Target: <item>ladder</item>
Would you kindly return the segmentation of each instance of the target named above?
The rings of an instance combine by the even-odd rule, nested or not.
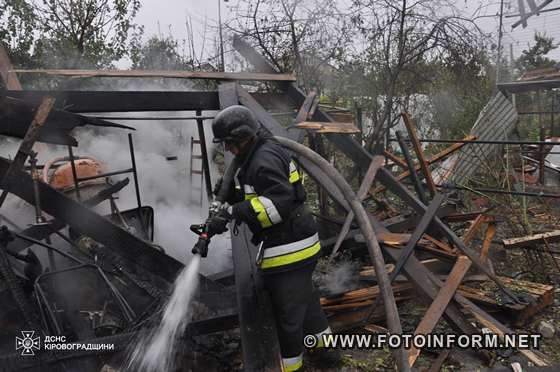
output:
[[[203,158],[200,144],[200,140],[190,136],[190,161],[189,167],[190,189],[190,196],[191,202],[198,202],[202,207],[203,195],[203,189],[204,175],[202,165]],[[194,179],[195,174],[200,180],[200,186],[195,187]],[[195,161],[199,161],[199,169],[195,169]],[[194,193],[195,189],[199,191],[199,196],[197,199]],[[196,154],[194,151],[198,150]]]

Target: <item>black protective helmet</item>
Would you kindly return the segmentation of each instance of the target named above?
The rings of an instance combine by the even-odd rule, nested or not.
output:
[[[238,142],[251,137],[256,134],[259,126],[251,111],[246,107],[239,105],[235,105],[226,108],[217,114],[212,123],[212,129],[214,136],[213,143],[226,141],[231,142]]]

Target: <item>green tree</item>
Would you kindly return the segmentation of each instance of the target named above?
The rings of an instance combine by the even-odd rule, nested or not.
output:
[[[51,67],[68,68],[101,67],[107,67],[127,54],[131,33],[139,30],[132,22],[141,5],[140,0],[42,0],[42,4],[37,6],[36,13],[41,35],[36,43],[36,57],[42,60]]]
[[[559,47],[554,43],[554,39],[543,34],[535,33],[534,38],[535,43],[526,50],[523,50],[521,56],[516,61],[516,66],[520,71],[521,73],[537,69],[553,67],[558,62],[547,57],[546,56],[549,52]]]
[[[179,70],[194,69],[194,64],[192,60],[188,60],[179,52],[179,42],[170,36],[164,38],[156,36],[153,36],[145,43],[141,45],[136,45],[131,52],[132,69],[151,69],[174,70]]]
[[[31,55],[31,51],[34,40],[34,31],[36,26],[35,19],[36,19],[33,7],[29,2],[22,0],[0,0],[0,39],[4,44],[13,64],[19,66],[31,67],[33,65]]]

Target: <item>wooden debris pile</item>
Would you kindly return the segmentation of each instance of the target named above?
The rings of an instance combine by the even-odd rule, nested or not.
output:
[[[415,133],[415,129],[408,115],[402,114],[416,162],[404,138],[404,134],[396,131],[404,159],[386,150],[384,154],[389,168],[402,168],[401,173],[394,177],[395,182],[374,187],[374,183],[386,176],[387,169],[370,166],[356,195],[363,201],[373,200],[379,208],[370,217],[378,219],[376,229],[377,238],[389,263],[385,268],[390,277],[395,300],[400,304],[412,299],[426,299],[428,307],[414,330],[414,334],[426,334],[434,332],[444,314],[453,332],[459,331],[466,334],[480,333],[484,329],[502,336],[513,332],[503,323],[522,328],[539,312],[553,303],[554,286],[496,275],[490,257],[490,251],[496,232],[497,220],[486,210],[461,214],[450,200],[450,191],[434,185],[429,166],[444,159],[462,147],[463,143],[457,143],[427,159]],[[359,271],[360,285],[345,292],[322,297],[321,304],[330,317],[331,326],[341,332],[355,329],[370,332],[386,332],[382,326],[385,318],[381,305],[380,292],[373,266],[366,262]],[[338,236],[324,241],[323,246],[332,247],[331,261],[344,250],[356,257],[365,254],[363,236],[352,227],[353,216],[351,212],[343,221],[339,220],[341,230]],[[529,237],[503,240],[504,246],[516,246],[535,241],[545,244],[560,239],[560,233],[556,231]],[[396,213],[395,208],[387,209],[388,200],[380,194],[387,189],[403,199],[413,208],[413,214]],[[550,365],[548,359],[537,350],[519,350],[535,365]],[[422,350],[409,349],[409,363],[414,364]]]

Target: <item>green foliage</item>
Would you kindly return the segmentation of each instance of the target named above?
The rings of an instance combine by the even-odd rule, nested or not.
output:
[[[11,60],[14,65],[20,67],[61,68],[94,68],[111,67],[114,62],[127,55],[131,36],[137,35],[143,31],[132,23],[141,5],[140,0],[42,0],[41,4],[22,0],[3,0],[0,4],[0,37],[6,42]]]
[[[557,62],[546,57],[547,54],[558,47],[558,45],[554,43],[554,39],[543,34],[535,33],[534,37],[535,43],[526,50],[522,50],[522,54],[516,61],[516,67],[522,72],[524,72],[536,69],[547,68],[554,66]]]
[[[11,59],[12,64],[20,66],[32,66],[31,51],[34,39],[33,32],[35,28],[35,14],[31,5],[26,0],[2,0],[0,3],[0,38],[3,42]]]
[[[113,61],[118,60],[127,54],[128,42],[131,33],[140,30],[135,27],[132,22],[141,5],[139,0],[84,0],[80,1],[66,0],[43,0],[39,17],[41,35],[37,43],[37,52],[44,62],[52,67],[66,68],[91,67],[110,67]]]
[[[440,138],[460,138],[467,134],[476,120],[480,112],[490,98],[494,84],[493,70],[486,52],[484,48],[466,47],[461,50],[455,50],[438,65],[437,74],[430,88],[429,94],[432,105],[432,126],[438,129]]]
[[[135,45],[131,52],[132,68],[137,69],[151,69],[178,70],[193,69],[193,61],[185,59],[179,52],[179,42],[171,37],[162,38],[154,36],[142,45]]]

